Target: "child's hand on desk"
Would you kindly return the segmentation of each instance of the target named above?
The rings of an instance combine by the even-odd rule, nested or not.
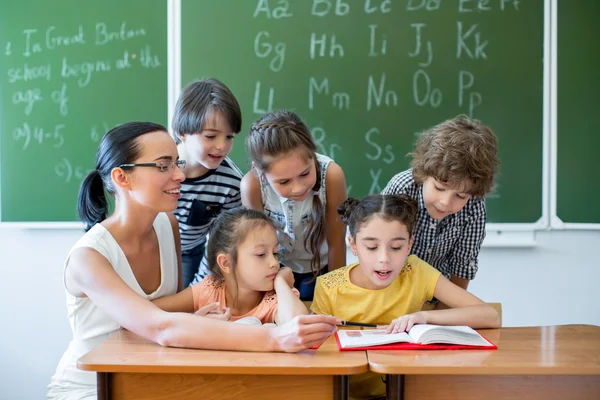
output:
[[[218,302],[214,302],[206,305],[200,308],[193,314],[203,316],[216,319],[225,321],[229,321],[231,317],[231,313],[230,308],[226,307],[221,307]]]
[[[416,324],[423,324],[427,323],[424,312],[419,311],[415,313],[404,315],[400,317],[395,319],[388,325],[386,329],[386,333],[396,333],[401,332],[408,331]]]
[[[336,317],[324,315],[316,315],[303,315],[297,316],[290,321],[278,327],[271,329],[274,342],[274,350],[285,352],[297,352],[309,348],[320,345],[337,329],[336,325],[338,321]]]
[[[295,280],[294,281],[293,271],[288,267],[281,267],[275,279],[283,279],[289,286],[293,288]]]

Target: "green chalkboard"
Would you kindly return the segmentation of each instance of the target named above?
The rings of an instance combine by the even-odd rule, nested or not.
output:
[[[166,0],[44,1],[20,0],[3,2],[0,18],[0,221],[5,222],[32,222],[75,221],[77,192],[82,178],[94,165],[94,156],[102,134],[115,125],[131,120],[147,120],[167,124],[167,4]]]
[[[600,48],[598,42],[600,31],[598,20],[600,13],[600,3],[581,0],[560,0],[557,5],[558,9],[558,31],[557,106],[558,110],[557,121],[557,216],[563,223],[591,223],[600,224],[600,209],[597,205],[600,191],[597,181],[600,170],[597,162],[600,146],[600,111],[598,98],[600,91],[600,80],[598,76],[598,67],[600,63]]]
[[[202,77],[215,77],[227,83],[242,105],[244,133],[236,138],[232,157],[244,171],[248,169],[243,143],[249,124],[267,110],[285,108],[294,109],[309,125],[322,153],[332,156],[344,169],[352,196],[360,196],[380,191],[394,174],[407,168],[410,160],[405,156],[411,149],[418,132],[459,114],[468,114],[483,121],[494,129],[500,140],[501,173],[497,192],[488,198],[489,223],[534,223],[542,217],[543,91],[543,61],[544,1],[438,1],[428,0],[382,1],[293,0],[287,1],[245,0],[181,0],[181,85]]]

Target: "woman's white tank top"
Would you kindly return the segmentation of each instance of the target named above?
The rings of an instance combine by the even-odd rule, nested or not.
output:
[[[56,372],[52,378],[47,395],[49,399],[96,399],[96,373],[77,369],[76,363],[78,359],[87,353],[103,341],[113,332],[119,329],[120,325],[114,321],[100,309],[88,297],[76,297],[66,292],[68,318],[74,336],[58,365]],[[178,284],[178,262],[175,241],[171,224],[166,213],[160,213],[154,221],[153,226],[158,239],[160,255],[161,283],[157,289],[151,294],[146,294],[138,283],[124,253],[116,241],[105,227],[100,224],[94,226],[73,246],[65,263],[65,270],[71,254],[76,249],[83,247],[93,248],[109,260],[115,271],[126,284],[139,295],[150,300],[176,293]]]

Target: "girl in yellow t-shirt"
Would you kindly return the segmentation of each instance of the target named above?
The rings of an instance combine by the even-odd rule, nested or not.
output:
[[[417,216],[417,202],[407,195],[376,195],[368,196],[361,200],[349,198],[337,209],[343,220],[349,227],[350,235],[348,239],[352,252],[358,256],[359,262],[331,272],[318,278],[312,308],[313,313],[333,315],[343,320],[386,325],[388,333],[407,331],[415,324],[466,325],[475,328],[499,328],[499,316],[493,308],[465,290],[453,284],[430,265],[410,253]],[[351,394],[353,398],[373,398],[385,394],[385,386],[379,376],[367,373],[351,380]],[[451,308],[443,310],[420,311],[425,303],[435,297]]]

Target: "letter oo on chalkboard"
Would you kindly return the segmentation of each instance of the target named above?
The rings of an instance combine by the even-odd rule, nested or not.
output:
[[[413,96],[416,104],[422,107],[428,104],[428,102],[431,107],[436,108],[440,106],[442,102],[442,93],[440,89],[436,88],[431,89],[431,81],[427,72],[423,69],[418,69],[413,76]],[[421,91],[418,89],[424,87],[418,83],[424,80],[425,89],[423,95],[424,96],[420,96]],[[421,77],[423,79],[418,79]]]

